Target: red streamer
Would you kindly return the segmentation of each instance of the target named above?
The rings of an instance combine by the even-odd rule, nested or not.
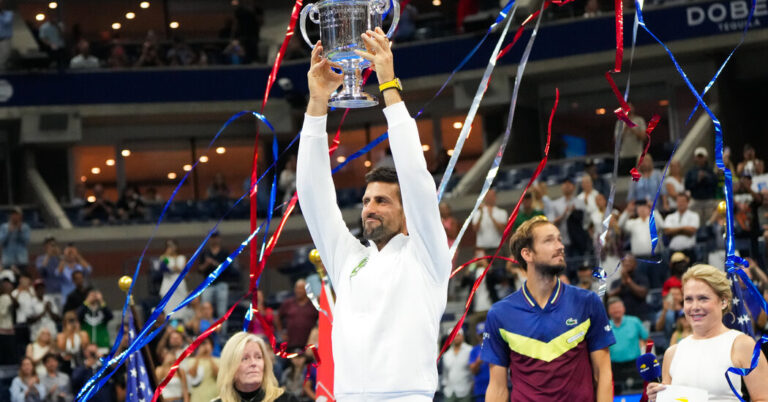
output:
[[[486,259],[492,259],[494,256],[481,256],[483,257],[478,257],[470,260],[459,266],[453,270],[450,276],[451,279],[462,270],[467,266],[478,261]],[[510,262],[515,263],[519,263],[515,260],[507,257],[497,256],[497,258]]]
[[[630,171],[630,175],[632,176],[632,180],[636,182],[641,178],[638,168],[642,163],[648,151],[651,141],[651,134],[659,122],[661,116],[654,114],[651,120],[648,124],[646,130],[647,143],[646,144],[643,151],[640,156],[637,166],[632,168]]]
[[[616,74],[621,72],[624,52],[624,37],[623,32],[624,28],[623,15],[623,0],[615,0],[615,31],[616,41],[615,64],[613,69],[606,72],[605,77],[621,107],[614,111],[617,117],[630,127],[634,127],[637,125],[629,119],[628,115],[630,111],[630,107],[620,92],[611,75]]]
[[[438,359],[439,360],[451,344],[464,322],[468,313],[471,303],[476,292],[496,258],[499,258],[498,254],[510,235],[524,197],[530,187],[539,175],[547,163],[550,146],[552,124],[559,100],[559,89],[556,89],[556,98],[550,116],[548,124],[547,140],[543,157],[522,193],[515,207],[510,215],[509,219],[503,233],[501,241],[490,261],[488,266],[484,270],[480,277],[475,280],[466,303],[464,312],[441,349]]]

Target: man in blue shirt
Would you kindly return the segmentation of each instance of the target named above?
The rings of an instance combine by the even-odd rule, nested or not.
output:
[[[608,313],[611,319],[610,324],[616,339],[616,343],[610,347],[610,354],[612,370],[614,375],[614,381],[617,394],[621,393],[624,388],[642,386],[642,380],[637,373],[635,361],[641,354],[649,335],[639,318],[629,315],[625,315],[625,309],[623,301],[617,297],[611,297],[608,302]]]
[[[469,367],[474,377],[473,401],[478,402],[484,402],[487,387],[490,379],[489,364],[481,359],[482,346],[482,342],[472,348],[469,359]],[[476,327],[476,333],[482,340],[485,332],[485,322],[479,322]]]
[[[566,268],[565,252],[558,228],[544,217],[535,217],[520,226],[510,241],[511,254],[527,270],[527,280],[520,290],[493,305],[488,314],[481,358],[490,364],[490,378],[485,400],[490,402],[523,401],[589,401],[608,402],[612,400],[610,357],[608,347],[615,342],[603,304],[596,293],[562,283],[558,278]],[[507,389],[507,377],[511,377],[512,391],[510,396]]]
[[[4,269],[12,269],[17,276],[22,272],[26,273],[26,269],[29,261],[28,251],[27,249],[30,237],[30,229],[28,225],[22,221],[22,211],[18,208],[14,208],[11,212],[7,223],[0,225],[0,247],[2,250],[2,265]]]

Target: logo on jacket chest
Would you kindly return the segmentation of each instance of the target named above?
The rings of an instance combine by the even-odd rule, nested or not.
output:
[[[351,272],[350,277],[351,278],[357,275],[360,270],[364,267],[365,267],[368,262],[369,258],[368,257],[364,257]]]

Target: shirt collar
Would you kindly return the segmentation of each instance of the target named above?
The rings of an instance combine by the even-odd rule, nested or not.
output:
[[[388,250],[398,250],[402,248],[407,240],[407,236],[401,233],[399,233],[389,240],[382,250],[379,250],[374,242],[370,240],[368,242],[371,253],[374,254],[384,253]]]
[[[556,278],[556,285],[545,307],[553,305],[560,299],[563,292],[564,288],[559,278]],[[524,297],[528,303],[532,307],[537,307],[535,300],[532,296],[527,289],[527,280],[522,287],[522,292]]]

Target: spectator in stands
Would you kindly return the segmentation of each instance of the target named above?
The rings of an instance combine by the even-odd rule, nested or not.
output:
[[[576,286],[581,288],[587,290],[593,291],[597,293],[600,286],[600,282],[596,280],[593,276],[593,268],[589,264],[585,264],[580,266],[577,273],[578,279]]]
[[[286,300],[282,303],[278,312],[277,328],[284,342],[286,342],[289,348],[299,348],[303,349],[306,346],[308,337],[310,332],[315,325],[318,319],[318,313],[308,297],[305,289],[306,281],[300,278],[294,285],[294,297]]]
[[[400,19],[397,30],[395,34],[395,40],[400,43],[409,41],[414,39],[416,32],[416,21],[418,18],[418,11],[416,7],[409,2],[404,5],[401,12]]]
[[[56,63],[57,67],[61,70],[65,69],[68,63],[68,54],[63,32],[63,27],[59,20],[58,10],[52,10],[46,15],[47,19],[41,26],[38,33],[39,38],[43,45],[43,50],[47,52],[52,60]]]
[[[190,402],[189,388],[188,381],[185,370],[179,369],[170,381],[162,391],[162,396],[164,401],[173,402]],[[155,367],[155,378],[165,378],[173,366],[176,359],[172,354],[167,354],[163,357],[162,364]]]
[[[747,174],[742,174],[739,181],[733,186],[734,192],[733,198],[735,205],[735,215],[734,234],[737,239],[743,239],[749,244],[749,248],[740,248],[741,255],[757,256],[758,252],[758,239],[763,232],[760,224],[759,209],[764,205],[763,195],[752,190],[752,178]]]
[[[568,275],[570,279],[574,279],[576,268],[582,264],[583,257],[587,251],[592,242],[584,230],[584,223],[586,220],[586,205],[575,196],[575,186],[572,178],[566,177],[561,184],[562,196],[551,202],[550,209],[547,213],[547,217],[552,223],[558,227],[566,253],[566,260],[569,265]]]
[[[485,253],[492,255],[498,247],[501,241],[502,234],[507,222],[508,216],[506,211],[496,206],[496,190],[491,187],[488,191],[481,206],[472,219],[473,228],[476,233],[476,247],[485,250]]]
[[[108,323],[112,320],[113,314],[104,300],[101,291],[94,289],[91,289],[84,303],[78,310],[78,317],[81,323],[83,329],[89,336],[90,341],[95,344],[100,348],[100,352],[105,353],[111,346],[109,334],[107,327]]]
[[[546,182],[542,181],[538,181],[532,185],[530,190],[534,198],[533,204],[534,208],[544,211],[545,215],[549,216],[551,208],[551,199],[548,195],[548,187]]]
[[[147,210],[138,188],[135,186],[127,186],[123,192],[123,193],[116,205],[117,211],[117,216],[121,221],[143,220],[147,218]]]
[[[642,320],[646,319],[648,308],[646,301],[646,297],[648,293],[648,281],[647,277],[637,270],[637,260],[632,254],[628,254],[623,258],[621,273],[621,279],[613,283],[612,288],[608,294],[609,297],[619,297],[622,301],[627,314],[637,317]]]
[[[149,205],[162,205],[164,201],[162,196],[158,193],[156,187],[148,187],[145,192],[143,199],[144,202]]]
[[[53,236],[49,236],[45,238],[43,245],[45,253],[37,257],[36,262],[36,266],[38,275],[45,283],[46,293],[56,300],[56,305],[60,307],[64,304],[62,292],[62,277],[56,274],[61,261],[61,249]]]
[[[289,202],[296,190],[296,163],[297,159],[295,154],[291,154],[286,162],[284,169],[281,171],[278,182],[278,188],[283,194],[282,202],[285,203]]]
[[[662,289],[662,296],[666,296],[672,288],[682,288],[682,284],[681,280],[682,276],[687,270],[690,265],[690,258],[681,252],[674,252],[670,258],[670,275],[664,283]]]
[[[93,189],[94,201],[88,201],[82,210],[83,218],[88,221],[90,221],[95,225],[112,222],[114,219],[114,214],[115,206],[113,202],[104,197],[104,190],[102,184],[96,184]]]
[[[602,233],[604,220],[607,207],[607,198],[602,194],[598,193],[595,198],[595,210],[591,211],[589,218],[590,218],[590,225],[594,239]],[[618,215],[618,210],[612,210],[612,222],[617,223]]]
[[[694,166],[685,174],[685,188],[690,192],[690,196],[694,201],[694,206],[700,215],[707,216],[714,206],[714,200],[716,196],[717,184],[717,178],[708,160],[708,151],[703,147],[697,147],[694,152]]]
[[[621,134],[621,142],[619,167],[619,171],[627,174],[636,162],[638,157],[644,150],[644,144],[646,137],[646,122],[641,116],[636,113],[634,105],[631,103],[629,104],[630,110],[627,117],[635,124],[635,127],[630,127],[622,121],[617,121],[617,127]]]
[[[745,174],[749,175],[750,177],[760,175],[765,172],[764,162],[760,159],[756,158],[754,146],[745,143],[743,150],[743,161],[739,163],[736,172],[739,177]]]
[[[51,335],[56,335],[58,325],[61,321],[60,308],[55,298],[47,294],[45,284],[41,278],[34,281],[34,296],[31,303],[30,315],[27,320],[32,334],[37,334],[41,328],[46,328],[50,331]]]
[[[259,7],[253,5],[252,3],[247,5],[243,4],[239,1],[236,1],[232,4],[235,5],[234,16],[235,25],[234,26],[234,37],[238,39],[243,45],[245,52],[245,63],[252,63],[259,60],[259,53],[260,31],[263,24],[263,10]]]
[[[242,64],[245,57],[245,50],[241,45],[239,39],[232,39],[222,52],[226,62],[225,64],[234,65],[238,65]]]
[[[73,290],[68,294],[62,310],[63,312],[72,311],[76,312],[78,309],[84,302],[91,289],[90,285],[87,285],[83,271],[74,271],[71,276],[72,280]]]
[[[106,63],[107,67],[112,68],[125,68],[130,66],[131,64],[128,59],[126,51],[124,47],[119,40],[114,40],[110,48],[109,56]]]
[[[35,366],[35,370],[38,376],[42,377],[45,374],[46,370],[44,359],[46,355],[54,351],[55,346],[51,332],[47,328],[43,327],[39,331],[34,333],[34,341],[30,343],[26,346],[26,357],[30,359]]]
[[[165,252],[157,259],[160,266],[160,270],[163,274],[162,281],[160,287],[160,294],[165,295],[169,292],[172,286],[177,280],[187,263],[186,257],[178,252],[178,245],[175,239],[169,239],[165,241],[166,247]],[[165,310],[169,311],[182,303],[188,294],[186,280],[182,279],[174,293],[172,294]],[[177,319],[186,320],[192,313],[191,309],[185,308],[176,313]]]
[[[62,327],[62,332],[56,335],[56,343],[57,349],[60,353],[61,358],[65,365],[64,370],[70,373],[77,367],[83,364],[85,347],[90,344],[88,333],[82,330],[77,315],[74,311],[65,311]]]
[[[213,214],[220,215],[224,214],[227,210],[229,206],[231,192],[222,173],[219,172],[215,174],[212,182],[207,189],[208,202],[211,207]]]
[[[442,368],[441,379],[442,391],[446,401],[455,402],[468,402],[472,400],[473,383],[472,381],[473,377],[470,368],[470,355],[473,347],[465,342],[463,330],[459,330],[450,347],[445,353],[442,358]]]
[[[12,43],[13,29],[13,23],[14,13],[7,8],[4,1],[0,0],[0,71],[4,71],[8,67],[8,63],[12,50],[11,41]]]
[[[676,327],[676,319],[677,315],[682,309],[683,300],[681,287],[671,287],[668,291],[663,300],[662,309],[657,315],[653,325],[653,329],[664,333],[664,342],[656,346],[661,349],[666,349],[670,344],[665,342],[671,337]]]
[[[471,349],[469,360],[469,368],[473,375],[473,392],[472,394],[474,402],[484,402],[486,391],[490,378],[490,367],[488,363],[482,360],[481,356],[482,348],[482,341],[485,331],[485,322],[479,322],[476,327],[476,333],[479,340],[475,346]]]
[[[516,231],[519,226],[526,221],[534,217],[534,216],[545,215],[543,211],[534,208],[533,201],[533,195],[530,193],[526,193],[523,197],[521,207],[518,211],[518,214],[513,225],[513,232]]]
[[[630,201],[637,201],[644,200],[650,204],[654,202],[656,194],[659,190],[662,178],[661,173],[653,167],[653,159],[650,155],[646,155],[640,164],[638,169],[641,174],[641,178],[636,182],[631,180],[627,198]],[[664,188],[662,188],[662,195],[664,192]]]
[[[646,260],[653,259],[652,255],[650,230],[649,230],[651,211],[650,206],[644,199],[636,202],[630,202],[625,210],[619,218],[619,225],[626,234],[629,235],[631,252],[635,257]],[[641,262],[639,271],[648,277],[650,287],[656,288],[661,287],[667,275],[664,271],[667,267],[663,264],[659,264],[647,263]],[[658,234],[662,233],[664,220],[658,211],[654,211],[655,224]],[[655,252],[660,250],[660,241],[657,245]],[[630,219],[630,213],[637,214]]]
[[[43,360],[45,369],[45,374],[39,375],[41,385],[46,389],[46,401],[53,402],[71,402],[74,398],[72,391],[70,379],[68,375],[59,370],[59,362],[57,357],[54,353],[49,353],[44,356]]]
[[[160,58],[157,44],[153,41],[148,39],[143,43],[142,47],[142,51],[139,58],[134,65],[136,67],[151,67],[162,66],[165,64]]]
[[[216,321],[213,315],[214,310],[213,305],[209,302],[202,302],[200,306],[200,315],[199,319],[195,320],[191,328],[193,334],[198,335],[209,329]],[[220,338],[222,335],[222,328],[220,325],[207,339],[211,339],[212,345],[212,356],[219,357],[221,353],[222,343]]]
[[[696,233],[700,226],[700,219],[698,213],[688,209],[689,197],[686,193],[679,193],[677,199],[677,211],[667,216],[664,222],[664,234],[670,237],[669,249],[673,251],[680,251],[687,255],[691,261],[698,261],[695,250],[696,240]]]
[[[672,211],[677,209],[677,204],[676,199],[677,195],[684,192],[685,188],[683,184],[684,180],[681,169],[680,162],[676,160],[672,160],[669,165],[669,169],[667,175],[664,180],[665,181],[664,185],[665,193],[662,197],[663,205],[663,209],[666,211]]]
[[[274,333],[275,329],[275,311],[270,307],[266,307],[263,291],[257,290],[258,294],[257,309],[259,313],[268,327],[267,329],[264,328],[261,320],[255,319],[251,321],[251,328],[249,332],[262,336],[266,336],[268,328],[269,333]]]
[[[72,58],[69,65],[71,69],[97,69],[101,67],[99,59],[90,53],[90,46],[89,42],[82,38],[78,43],[77,48],[78,50],[78,54]]]
[[[203,339],[194,356],[191,360],[187,374],[189,382],[192,386],[190,393],[190,402],[209,402],[217,397],[218,391],[216,387],[216,381],[219,370],[219,359],[212,354],[213,350],[213,344],[210,337]]]
[[[299,402],[307,402],[314,401],[315,397],[310,397],[305,391],[305,378],[306,372],[309,368],[308,359],[302,348],[298,348],[289,352],[297,355],[289,359],[290,363],[286,369],[282,373],[280,382],[285,388],[285,392],[294,396]]]
[[[5,365],[16,364],[18,361],[18,350],[16,347],[14,325],[14,314],[16,303],[15,299],[12,298],[11,293],[13,289],[13,285],[7,277],[2,277],[0,280],[0,364]]]
[[[598,0],[587,0],[585,7],[585,11],[582,17],[588,18],[599,17],[602,13],[600,9]]]
[[[439,210],[442,224],[445,230],[448,241],[449,248],[452,246],[459,233],[460,229],[459,223],[453,214],[450,205],[444,201],[439,204]]]
[[[63,257],[55,274],[62,278],[62,282],[61,291],[63,296],[68,298],[71,293],[78,288],[78,282],[81,282],[81,291],[84,284],[84,277],[76,279],[75,272],[79,272],[83,275],[92,273],[92,267],[80,254],[78,250],[75,246],[71,244],[64,248]],[[83,295],[83,299],[76,305],[70,304],[68,299],[65,305],[65,309],[68,304],[70,308],[78,308],[85,298]]]
[[[202,301],[215,303],[217,317],[223,316],[226,312],[229,306],[229,283],[233,281],[238,282],[240,276],[238,268],[234,261],[211,285],[202,295]],[[198,260],[198,270],[205,278],[209,275],[221,264],[226,261],[230,253],[228,249],[224,248],[221,243],[220,235],[217,230],[210,237],[207,246],[201,254]]]
[[[675,327],[674,332],[670,335],[669,344],[670,347],[679,343],[679,342],[693,333],[692,328],[690,324],[686,318],[684,313],[681,308],[681,310],[676,312],[675,317]]]
[[[74,371],[71,376],[73,389],[78,390],[82,389],[86,382],[97,373],[101,366],[100,354],[97,345],[91,344],[85,347],[84,354],[85,358],[82,363]],[[108,382],[97,392],[88,401],[97,402],[116,402],[115,384],[113,379]]]
[[[166,55],[166,59],[171,66],[185,66],[192,65],[195,60],[195,54],[189,46],[180,36],[177,35],[172,38],[172,45]]]
[[[594,189],[592,180],[590,176],[586,173],[581,176],[581,192],[577,195],[577,199],[578,199],[585,204],[587,213],[590,214],[597,209],[596,198],[599,193]]]
[[[592,180],[593,187],[601,194],[606,195],[610,194],[610,183],[606,179],[602,177],[598,174],[597,166],[596,161],[590,158],[585,161],[584,173],[589,175]]]
[[[28,248],[30,236],[30,228],[22,219],[22,212],[20,208],[14,207],[10,212],[7,222],[0,225],[0,247],[2,250],[2,268],[12,270],[17,276],[21,273],[27,273],[27,267],[29,263]]]
[[[641,385],[642,381],[638,374],[635,362],[642,352],[649,335],[639,318],[631,315],[625,315],[626,311],[624,304],[620,298],[613,297],[608,300],[608,314],[610,318],[610,325],[616,339],[616,343],[610,347],[610,353],[612,369],[617,394],[621,393],[625,387],[630,387],[634,384]]]
[[[34,370],[34,366],[31,360],[24,357],[21,361],[17,377],[13,378],[10,389],[11,402],[42,402],[46,396],[45,389],[40,383],[40,381]]]
[[[17,288],[12,291],[11,296],[17,301],[15,332],[19,350],[23,350],[30,341],[31,335],[28,320],[33,314],[33,306],[34,292],[31,287],[31,279],[25,275],[20,276]]]

